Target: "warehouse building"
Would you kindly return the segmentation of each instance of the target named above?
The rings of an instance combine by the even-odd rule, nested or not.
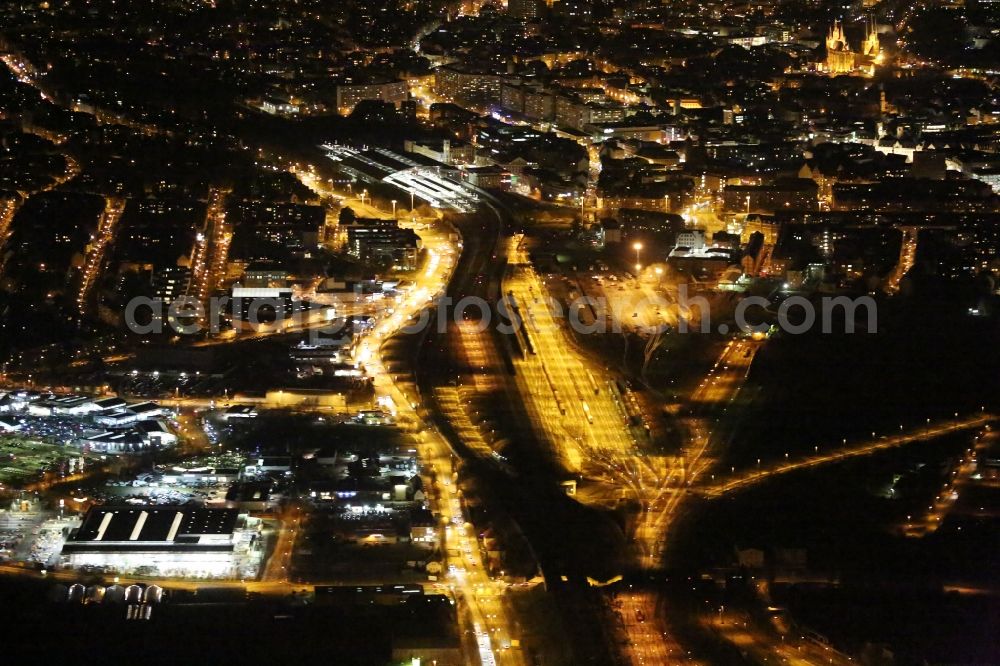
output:
[[[260,521],[241,514],[236,509],[208,509],[183,506],[135,507],[102,507],[91,508],[84,518],[81,526],[70,534],[62,550],[62,560],[65,565],[76,568],[89,567],[123,573],[143,573],[149,575],[208,578],[241,578],[256,575],[263,551],[260,533]]]

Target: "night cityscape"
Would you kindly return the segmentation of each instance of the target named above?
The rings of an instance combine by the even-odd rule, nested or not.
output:
[[[1000,0],[158,0],[0,0],[0,658],[11,665],[76,663],[421,666],[850,666],[1000,665]]]

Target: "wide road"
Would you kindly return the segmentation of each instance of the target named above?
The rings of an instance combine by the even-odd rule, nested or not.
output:
[[[842,461],[852,458],[870,455],[884,450],[901,446],[916,441],[925,441],[960,431],[982,427],[997,418],[989,413],[981,412],[969,417],[956,419],[927,425],[908,432],[903,432],[897,435],[879,437],[847,447],[837,448],[827,453],[817,453],[802,459],[789,461],[766,467],[746,471],[740,475],[709,484],[699,491],[710,497],[717,497],[761,483],[780,475]]]
[[[392,314],[383,313],[356,351],[356,360],[373,379],[376,396],[392,406],[398,419],[418,432],[420,458],[424,468],[424,478],[433,512],[445,523],[441,544],[444,555],[443,583],[459,603],[458,614],[469,659],[486,666],[497,664],[516,666],[524,663],[521,651],[510,647],[517,637],[515,627],[503,601],[506,585],[503,581],[490,578],[466,508],[456,485],[449,444],[437,427],[424,421],[415,399],[387,368],[384,356],[387,341],[398,335],[430,336],[436,327],[437,311],[430,305],[453,279],[453,271],[464,269],[463,275],[468,279],[468,261],[455,263],[455,244],[443,222],[439,221],[419,231],[429,258],[404,301],[396,305]],[[426,329],[413,324],[420,321],[420,313],[430,313]]]

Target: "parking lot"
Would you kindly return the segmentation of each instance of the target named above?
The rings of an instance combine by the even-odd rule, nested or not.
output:
[[[17,434],[27,437],[41,440],[54,444],[73,444],[88,430],[93,430],[94,426],[79,417],[52,415],[43,417],[25,414],[20,414],[11,419],[21,426]]]
[[[54,517],[42,522],[37,529],[31,533],[32,538],[27,560],[45,567],[52,567],[57,564],[62,548],[69,531],[80,526],[80,520],[77,516],[64,518]]]
[[[676,289],[659,279],[660,275],[654,272],[649,276],[643,273],[639,281],[632,274],[607,272],[601,273],[587,271],[563,274],[551,274],[544,276],[544,282],[552,297],[576,309],[573,313],[568,311],[563,314],[582,325],[582,330],[593,330],[611,332],[636,330],[647,333],[660,328],[664,330],[677,329],[679,318]]]
[[[193,503],[201,505],[223,500],[228,486],[206,486],[205,484],[191,485],[180,484],[164,485],[155,481],[134,483],[130,481],[109,481],[107,486],[95,489],[89,496],[95,501],[105,503],[122,503],[138,505],[168,505]]]
[[[0,510],[0,561],[14,561],[27,562],[48,567],[54,565],[57,560],[68,531],[80,524],[79,517],[61,517],[57,512],[39,510],[36,504],[26,511],[16,510]]]
[[[0,485],[10,486],[29,482],[49,472],[60,473],[69,473],[71,468],[80,457],[86,457],[77,449],[53,443],[44,442],[17,435],[0,436]]]
[[[198,373],[163,374],[156,372],[134,372],[123,378],[119,388],[120,393],[131,396],[147,398],[170,397],[179,398],[212,396],[223,392],[223,381],[219,378]]]

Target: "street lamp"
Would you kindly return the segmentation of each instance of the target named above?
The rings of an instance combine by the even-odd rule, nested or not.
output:
[[[670,195],[668,195],[670,194],[664,195],[665,208],[665,212],[668,213],[670,212]]]
[[[361,194],[360,197],[362,205],[366,204],[365,203],[365,199],[368,195],[368,193],[367,189],[364,189]]]
[[[393,217],[394,219],[396,218],[396,214],[397,200],[393,199],[392,201],[391,199]]]
[[[642,242],[634,242],[633,247],[636,253],[636,271],[640,270],[641,266],[640,254],[643,247]]]

